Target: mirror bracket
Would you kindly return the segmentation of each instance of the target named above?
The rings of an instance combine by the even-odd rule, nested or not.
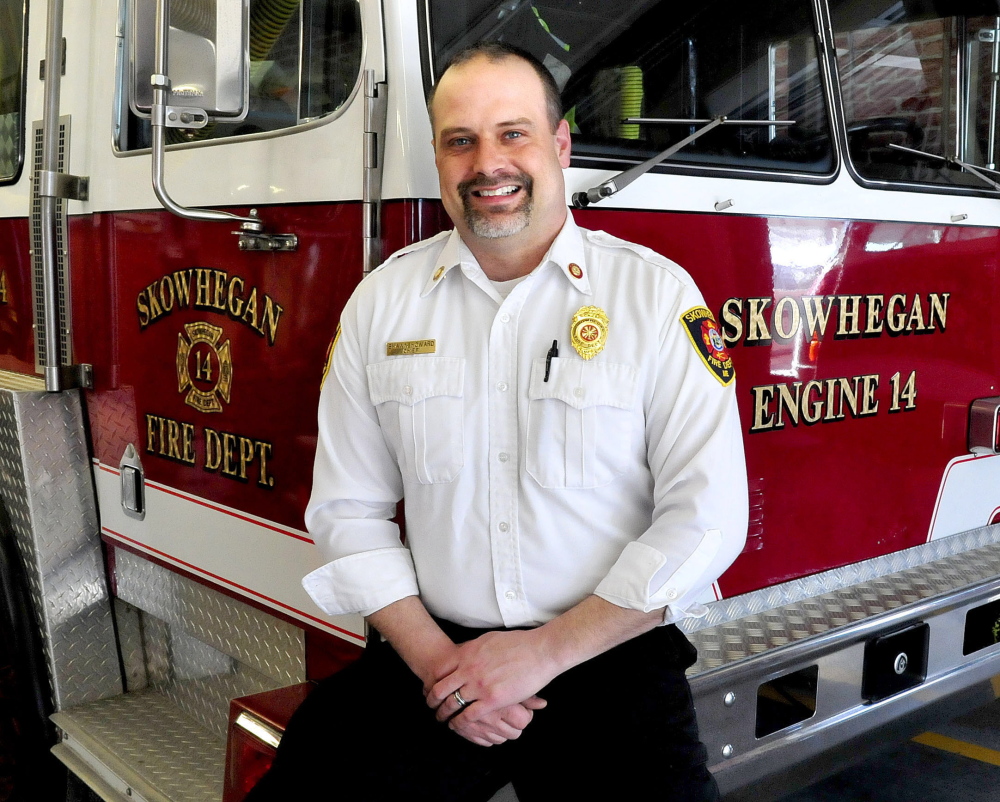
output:
[[[186,129],[198,129],[203,128],[209,123],[209,117],[202,109],[195,107],[166,106],[162,108],[162,115],[164,119],[162,126]]]
[[[265,233],[255,208],[250,210],[249,220],[254,222],[243,222],[238,230],[231,233],[239,237],[238,244],[239,249],[243,251],[272,251],[289,252],[297,250],[298,240],[296,234],[269,234]]]
[[[167,101],[171,83],[167,71],[167,54],[169,30],[169,0],[156,0],[155,66],[150,78],[153,94],[150,116],[152,139],[152,182],[154,194],[167,211],[188,220],[240,223],[240,228],[232,233],[239,235],[239,249],[250,251],[295,251],[298,241],[294,234],[280,235],[265,234],[263,224],[255,209],[246,217],[223,211],[183,207],[173,200],[165,187],[165,129],[169,127],[184,128],[203,128],[209,120],[208,112],[200,108],[168,106]]]

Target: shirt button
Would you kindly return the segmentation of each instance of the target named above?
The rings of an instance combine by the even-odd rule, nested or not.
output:
[[[412,388],[410,385],[406,385],[403,389],[403,393],[407,395],[411,395],[412,393]]]
[[[669,600],[675,600],[678,595],[677,589],[671,588],[666,591],[666,598]]]
[[[513,601],[517,598],[517,594],[512,590],[508,590],[505,594],[505,598],[509,601]]]
[[[583,397],[585,391],[583,387],[576,387],[573,392],[576,397]]]
[[[500,318],[501,322],[505,323],[509,322],[511,316],[507,313],[501,313]]]
[[[501,392],[505,392],[508,388],[507,382],[497,382],[496,389]]]
[[[505,452],[501,452],[498,456],[499,461],[502,463],[506,463],[509,459],[509,455]]]
[[[498,526],[499,531],[506,533],[509,529],[509,524],[506,522],[500,522]]]

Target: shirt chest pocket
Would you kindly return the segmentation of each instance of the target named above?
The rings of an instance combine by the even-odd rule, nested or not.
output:
[[[395,446],[404,477],[425,484],[452,482],[464,465],[464,389],[465,359],[422,355],[384,361],[367,366],[370,397],[377,410],[382,428],[389,442]]]
[[[529,388],[526,465],[528,473],[542,486],[548,488],[593,488],[609,484],[625,470],[632,448],[631,438],[635,417],[636,370],[631,365],[603,362],[594,363],[565,358],[552,360],[549,382],[544,381],[546,359],[537,359],[532,365]]]

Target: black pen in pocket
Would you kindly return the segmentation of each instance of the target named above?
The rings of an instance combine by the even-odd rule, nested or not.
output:
[[[545,372],[543,381],[548,382],[550,373],[551,361],[554,357],[558,357],[558,345],[557,340],[553,340],[552,345],[548,352],[546,357]]]

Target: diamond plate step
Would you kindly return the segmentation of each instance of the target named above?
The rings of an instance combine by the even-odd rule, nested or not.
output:
[[[687,671],[691,677],[813,636],[817,636],[923,600],[947,596],[962,589],[1000,577],[1000,526],[993,525],[896,553],[719,602],[713,605],[705,627],[698,619],[687,619],[681,626],[698,650],[698,661]]]
[[[82,761],[93,773],[86,774],[76,771],[93,790],[107,800],[129,799],[150,802],[220,802],[223,793],[226,741],[203,727],[178,709],[166,696],[156,691],[145,691],[85,704],[53,714],[52,719],[65,736],[53,751],[70,769],[77,769]]]

